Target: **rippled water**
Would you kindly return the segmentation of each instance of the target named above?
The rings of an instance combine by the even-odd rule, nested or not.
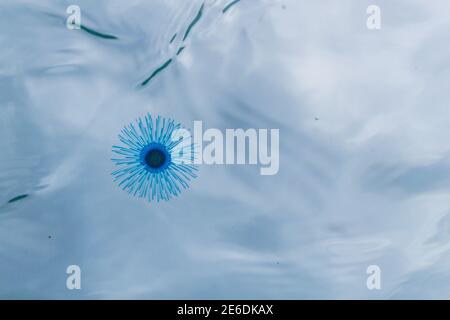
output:
[[[376,1],[382,11],[382,30],[375,31],[366,29],[366,9],[373,1],[240,0],[76,1],[81,9],[81,30],[66,29],[66,9],[73,1],[1,1],[0,8],[0,298],[364,298],[450,298],[450,249],[449,143],[450,25],[448,1]],[[121,127],[148,112],[170,117],[190,127],[194,120],[203,120],[206,128],[280,128],[280,172],[274,176],[260,176],[256,166],[201,166],[199,178],[179,198],[156,204],[131,197],[112,182],[111,148]],[[66,289],[67,265],[78,264],[82,271],[82,290]],[[381,269],[381,290],[367,290],[367,266],[378,265]]]

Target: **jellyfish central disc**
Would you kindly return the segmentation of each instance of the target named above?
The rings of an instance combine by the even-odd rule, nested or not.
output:
[[[144,159],[146,164],[151,168],[156,169],[161,168],[164,164],[166,160],[166,156],[164,152],[160,150],[156,149],[152,149],[147,152]]]

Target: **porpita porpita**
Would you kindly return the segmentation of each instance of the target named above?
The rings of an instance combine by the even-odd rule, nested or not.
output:
[[[111,173],[122,189],[135,196],[152,201],[169,200],[174,196],[178,196],[182,189],[189,189],[189,182],[197,176],[198,167],[193,162],[195,155],[194,146],[191,142],[190,136],[186,135],[187,130],[173,120],[158,116],[154,120],[148,113],[145,117],[137,119],[135,123],[131,123],[123,128],[118,136],[123,145],[112,147],[112,152],[118,156],[112,159],[118,169]]]

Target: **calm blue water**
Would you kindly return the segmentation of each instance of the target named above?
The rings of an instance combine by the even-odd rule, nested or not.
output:
[[[154,299],[191,298],[265,298],[269,299],[338,298],[450,298],[450,152],[449,138],[450,128],[450,63],[450,6],[448,1],[376,1],[382,12],[382,29],[368,31],[366,9],[373,1],[242,0],[229,7],[230,0],[76,1],[81,9],[81,30],[66,29],[67,8],[74,1],[2,1],[0,5],[0,294],[0,298],[149,298]],[[112,180],[111,148],[123,126],[148,112],[173,118],[189,127],[194,120],[203,120],[205,128],[280,128],[280,172],[274,176],[260,176],[257,166],[202,166],[191,188],[169,202],[151,203],[127,195]],[[66,267],[78,264],[82,271],[82,290],[66,289]],[[377,264],[381,270],[381,290],[368,290],[366,268]]]

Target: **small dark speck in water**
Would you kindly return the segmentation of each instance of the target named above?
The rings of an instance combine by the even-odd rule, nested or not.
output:
[[[286,9],[286,5],[283,5],[281,6],[284,11]]]
[[[19,195],[9,200],[8,203],[12,203],[23,199],[29,196],[27,195],[29,194],[21,194],[23,195]]]
[[[317,117],[315,117],[315,121],[318,121],[320,119]]]
[[[51,239],[53,237],[49,235],[48,238],[49,239]]]

